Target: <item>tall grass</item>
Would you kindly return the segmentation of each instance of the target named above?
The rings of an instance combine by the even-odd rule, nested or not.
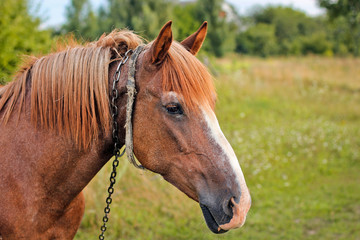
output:
[[[244,227],[221,235],[214,235],[207,229],[198,204],[188,198],[157,175],[147,172],[142,172],[130,166],[126,159],[122,159],[119,176],[106,235],[108,239],[285,239],[360,239],[360,66],[360,59],[307,57],[301,58],[274,58],[264,59],[230,56],[223,59],[213,59],[212,65],[217,77],[216,83],[218,91],[217,115],[222,129],[236,152],[252,196],[252,206]],[[110,166],[106,165],[85,190],[86,202],[86,213],[75,239],[85,239],[96,238],[102,217]]]

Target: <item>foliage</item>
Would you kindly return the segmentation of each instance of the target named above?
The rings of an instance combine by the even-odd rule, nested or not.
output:
[[[243,34],[239,34],[237,37],[237,51],[240,52],[252,54],[257,55],[264,57],[271,55],[278,54],[278,46],[276,40],[275,32],[275,28],[273,25],[261,23],[259,23],[247,29],[247,31]]]
[[[348,46],[349,50],[353,52],[356,56],[360,55],[360,0],[340,0],[336,1],[326,0],[318,0],[320,6],[326,8],[328,15],[330,19],[336,26],[338,22],[334,21],[340,19],[346,22],[348,26],[345,30],[344,34],[345,34],[347,39],[343,39],[346,40],[342,43]]]
[[[343,56],[352,53],[358,56],[360,36],[358,3],[354,0],[348,1],[342,0],[335,4],[330,1],[319,0],[321,6],[327,8],[332,22],[328,22],[324,17],[311,17],[300,11],[290,7],[270,6],[258,9],[248,16],[240,18],[233,7],[222,0],[199,0],[192,2],[181,2],[177,0],[152,0],[148,1],[130,0],[108,0],[107,4],[102,6],[94,13],[91,9],[89,0],[72,0],[71,4],[67,9],[67,23],[63,26],[64,30],[74,32],[76,36],[88,39],[95,39],[104,32],[109,32],[115,27],[122,28],[126,27],[137,31],[143,36],[149,39],[155,38],[162,25],[170,19],[174,20],[174,35],[179,39],[184,39],[194,31],[204,21],[208,21],[209,27],[207,39],[203,47],[204,51],[219,57],[229,52],[236,51],[240,53],[260,56],[283,55],[296,55],[317,54],[331,56],[335,54]]]
[[[312,18],[307,16],[302,12],[293,9],[289,7],[274,7],[270,6],[256,11],[249,17],[253,23],[253,24],[244,31],[239,33],[237,39],[237,51],[243,53],[262,56],[277,55],[296,55],[312,53],[315,54],[325,54],[331,51],[331,44],[329,44],[324,27],[324,21],[320,18]]]
[[[172,15],[176,22],[173,26],[174,31],[176,38],[177,39],[182,40],[184,39],[196,31],[202,23],[202,21],[198,19],[195,19],[194,16],[196,16],[197,12],[197,7],[196,3],[189,3],[185,5],[175,4],[174,6]]]
[[[225,52],[233,51],[235,47],[235,43],[234,41],[235,35],[236,25],[228,19],[226,14],[223,9],[224,0],[198,0],[196,4],[196,12],[195,19],[199,22],[208,21],[209,25],[209,29],[207,35],[207,40],[204,45],[204,49],[218,57],[223,56]]]
[[[23,55],[44,53],[49,50],[51,45],[50,32],[46,30],[39,30],[41,22],[39,18],[31,15],[27,0],[2,0],[0,10],[0,84],[3,84],[11,79],[11,75],[16,71]]]
[[[67,21],[62,27],[62,32],[66,33],[72,32],[77,39],[94,40],[94,38],[98,37],[98,31],[99,26],[97,24],[97,18],[90,4],[89,0],[71,0],[70,4],[66,8],[66,17]]]
[[[318,32],[306,37],[305,37],[300,40],[302,45],[301,49],[304,54],[315,53],[315,54],[332,55],[331,48],[331,44],[326,38],[326,34],[323,32]]]
[[[94,39],[104,32],[108,32],[115,28],[126,28],[137,31],[144,37],[148,39],[154,39],[157,35],[160,29],[169,19],[173,19],[176,23],[174,26],[174,35],[179,39],[183,39],[190,35],[200,26],[203,21],[209,21],[208,41],[204,45],[205,50],[217,56],[222,56],[224,53],[233,51],[235,47],[235,35],[237,30],[237,26],[233,21],[228,19],[223,9],[224,0],[199,0],[193,3],[181,3],[177,1],[163,0],[152,0],[148,1],[130,0],[108,0],[107,4],[100,7],[95,15],[92,11],[88,0],[73,0],[67,9],[67,21],[62,28],[66,32],[74,32],[75,36],[87,39]],[[235,9],[231,10],[235,13]]]
[[[157,36],[158,32],[162,25],[168,21],[168,16],[170,15],[171,5],[169,1],[163,0],[151,0],[147,1],[133,0],[108,0],[107,5],[107,9],[104,9],[104,12],[102,21],[104,22],[102,30],[106,32],[110,31],[113,27],[120,28],[127,28],[132,30],[139,31],[141,35],[149,39],[153,39]]]

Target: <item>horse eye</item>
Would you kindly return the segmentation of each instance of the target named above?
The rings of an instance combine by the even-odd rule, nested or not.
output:
[[[173,115],[177,114],[179,115],[183,114],[183,111],[180,105],[175,103],[172,103],[165,106],[165,107],[168,113],[171,114],[175,114]]]

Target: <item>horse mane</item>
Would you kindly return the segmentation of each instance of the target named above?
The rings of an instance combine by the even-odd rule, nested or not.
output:
[[[113,61],[122,57],[128,49],[134,49],[143,42],[140,37],[128,30],[115,30],[109,34],[101,36],[99,40],[82,45],[72,43],[72,46],[40,58],[30,57],[11,82],[0,88],[0,112],[2,116],[0,123],[6,124],[16,108],[20,114],[24,105],[26,93],[30,92],[31,120],[34,125],[46,129],[53,130],[74,140],[76,145],[84,149],[88,149],[92,141],[98,137],[101,130],[109,133],[111,126],[111,118],[109,104],[109,97],[108,80],[109,64]],[[185,111],[199,111],[199,105],[205,108],[209,107],[213,109],[216,95],[212,77],[203,64],[180,44],[174,41],[162,65],[162,83],[163,91],[173,91],[181,94],[186,107]]]
[[[72,138],[77,145],[87,149],[93,140],[98,137],[100,129],[109,133],[111,126],[111,118],[109,106],[108,74],[110,62],[120,58],[127,50],[136,48],[142,41],[137,35],[127,30],[115,30],[107,35],[102,35],[98,41],[72,47],[68,47],[64,50],[39,58],[33,58],[25,64],[10,83],[0,89],[0,112],[3,111],[3,116],[0,120],[6,123],[18,103],[19,114],[24,104],[26,91],[30,91],[31,111],[31,117],[32,123],[45,129],[54,129],[59,134],[64,134]],[[27,84],[31,80],[31,89],[27,89]]]
[[[210,108],[214,109],[216,94],[213,82],[213,78],[204,65],[179,43],[174,41],[169,50],[168,54],[164,60],[162,68],[162,83],[163,91],[173,91],[181,94],[186,107],[185,111],[192,111],[196,112],[200,111],[199,105],[201,106],[206,110]]]

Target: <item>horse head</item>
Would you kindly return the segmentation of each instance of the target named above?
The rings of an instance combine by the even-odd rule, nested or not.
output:
[[[214,112],[216,96],[211,75],[195,56],[201,47],[207,33],[207,26],[206,22],[193,34],[180,43],[172,40],[171,22],[168,22],[161,30],[157,38],[146,46],[139,56],[136,67],[136,88],[137,92],[133,115],[133,131],[134,153],[141,164],[146,168],[163,176],[168,181],[194,200],[199,202],[208,227],[215,233],[221,233],[234,228],[241,227],[244,223],[251,204],[251,199],[245,180],[235,153],[222,132]]]

